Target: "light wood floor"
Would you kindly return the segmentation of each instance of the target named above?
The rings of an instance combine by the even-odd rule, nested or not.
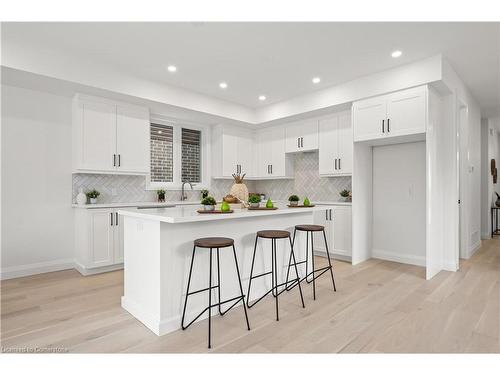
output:
[[[242,309],[234,309],[224,317],[213,319],[213,352],[496,352],[500,352],[500,239],[484,241],[483,247],[468,261],[463,261],[459,273],[442,272],[430,281],[425,281],[423,268],[384,261],[372,260],[354,267],[346,263],[336,261],[335,268],[338,293],[333,293],[330,280],[326,275],[318,280],[317,300],[313,301],[310,286],[305,286],[306,310],[300,307],[297,289],[283,294],[280,303],[281,316],[279,323],[274,320],[274,302],[272,298],[266,299],[249,310],[252,331],[246,331]],[[3,348],[22,347],[62,348],[74,352],[207,352],[207,328],[206,321],[195,324],[187,330],[157,337],[120,307],[120,298],[123,288],[121,271],[82,278],[76,271],[70,270],[4,281],[1,285],[1,343]]]

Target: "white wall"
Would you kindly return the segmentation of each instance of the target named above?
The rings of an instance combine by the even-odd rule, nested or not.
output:
[[[392,145],[373,147],[373,241],[372,257],[425,266],[426,246],[426,146],[425,141]]]
[[[491,159],[495,159],[497,167],[500,171],[500,117],[485,119],[482,124],[482,142],[483,146],[486,146],[486,150],[483,150],[484,160],[482,160],[482,181],[483,185],[482,190],[483,197],[481,205],[483,211],[482,214],[482,238],[491,238],[491,224],[490,207],[494,206],[495,202],[497,198],[495,192],[500,193],[500,178],[496,185],[493,182],[493,177],[490,172],[490,163]]]
[[[2,238],[1,271],[4,278],[73,267],[73,214],[71,206],[71,99],[41,92],[2,85],[2,196]]]

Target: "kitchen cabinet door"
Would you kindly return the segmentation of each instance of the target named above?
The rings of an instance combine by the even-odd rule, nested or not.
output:
[[[387,121],[386,136],[396,136],[425,133],[426,129],[426,116],[427,88],[423,86],[394,93],[387,96]]]
[[[338,140],[338,163],[337,168],[335,171],[336,174],[344,175],[348,175],[352,174],[353,154],[353,138],[351,122],[351,112],[346,112],[338,115],[338,126],[337,130]]]
[[[332,237],[332,244],[329,244],[332,253],[335,254],[351,257],[352,251],[352,221],[351,206],[338,206],[333,209],[332,216]]]
[[[114,230],[114,245],[113,243],[114,251],[114,264],[124,263],[124,242],[123,244],[124,232],[123,219],[116,211],[114,212],[115,218],[113,232]]]
[[[245,174],[249,177],[253,175],[253,158],[254,150],[253,143],[254,143],[252,134],[244,132],[237,138],[237,165],[239,165],[239,169],[241,174]]]
[[[336,171],[335,167],[336,165],[335,161],[338,157],[338,150],[339,142],[338,135],[338,116],[333,116],[319,120],[319,175],[333,175]]]
[[[115,171],[114,156],[116,153],[116,106],[106,103],[102,103],[90,101],[80,101],[78,104],[78,112],[77,116],[81,116],[78,120],[76,140],[77,144],[75,146],[77,150],[75,169],[86,170]]]
[[[353,106],[353,120],[354,140],[357,141],[370,140],[385,137],[386,115],[386,96],[369,99],[355,102]]]
[[[282,177],[286,176],[287,170],[286,172],[285,134],[285,130],[282,128],[275,128],[270,131],[271,139],[271,163],[271,176],[276,177]]]
[[[259,177],[271,177],[270,166],[272,163],[273,154],[272,150],[273,146],[273,138],[272,140],[273,133],[272,129],[266,129],[268,130],[259,131],[257,138],[257,150],[258,154],[257,158],[258,160],[256,174]]]
[[[238,155],[238,136],[234,129],[224,129],[222,144],[222,175],[225,177],[231,177],[232,174],[237,173]]]
[[[115,219],[113,210],[104,210],[92,209],[89,214],[90,224],[90,239],[89,268],[112,265],[115,261],[114,256],[114,237],[115,237],[113,224]]]
[[[148,173],[149,169],[149,154],[150,150],[149,137],[149,112],[141,108],[137,108],[122,106],[118,106],[117,109],[117,162],[117,170],[124,172],[137,173]]]
[[[286,126],[285,131],[285,152],[290,153],[294,152],[298,152],[300,149],[300,137],[299,133],[300,129],[300,125],[296,123],[291,123]]]
[[[302,122],[301,124],[299,133],[300,137],[300,151],[308,151],[317,150],[319,145],[318,142],[318,119],[310,119]]]

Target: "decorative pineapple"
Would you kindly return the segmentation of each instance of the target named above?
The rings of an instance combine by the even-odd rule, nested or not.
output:
[[[248,200],[249,194],[248,189],[244,183],[243,184],[243,180],[245,176],[245,174],[241,175],[239,173],[237,174],[232,174],[233,179],[234,177],[235,182],[231,188],[230,192],[230,196],[231,195],[237,198],[242,202],[247,202]]]

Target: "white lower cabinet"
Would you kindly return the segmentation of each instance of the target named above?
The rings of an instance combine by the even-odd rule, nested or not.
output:
[[[343,260],[350,260],[352,252],[352,213],[351,206],[336,206],[335,208],[322,211],[318,211],[314,213],[314,223],[325,227],[325,232],[328,244],[330,256]],[[315,249],[320,253],[326,251],[323,239],[318,237],[314,242]]]
[[[78,271],[85,275],[106,271],[119,268],[123,262],[123,226],[120,218],[116,210],[110,209],[77,209],[75,215],[75,248],[76,250],[75,259]]]

